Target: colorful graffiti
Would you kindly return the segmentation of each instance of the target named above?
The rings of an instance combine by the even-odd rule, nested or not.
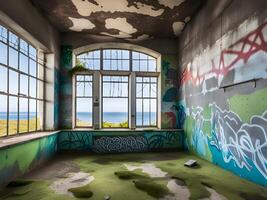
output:
[[[0,186],[5,184],[14,179],[20,176],[46,161],[50,159],[56,153],[57,149],[57,135],[52,135],[50,136],[34,140],[26,143],[15,145],[5,148],[1,148],[0,153]]]
[[[215,58],[211,60],[211,67],[209,71],[202,73],[200,73],[198,69],[194,76],[190,68],[185,68],[182,75],[181,84],[183,85],[189,82],[195,85],[199,85],[206,80],[206,77],[215,76],[218,80],[222,76],[226,76],[230,71],[238,67],[241,60],[243,63],[247,63],[250,58],[257,53],[262,52],[267,52],[267,22],[266,22],[260,26],[255,30],[250,33],[235,43],[229,46],[229,48],[222,51],[221,52],[216,64]]]
[[[125,152],[144,152],[152,150],[176,149],[183,148],[183,131],[152,131],[136,132],[134,135],[130,132],[122,132],[124,133],[113,132],[108,134],[104,132],[92,132],[88,131],[84,132],[74,131],[62,131],[59,135],[58,142],[58,146],[59,150],[80,150],[91,151],[99,153],[120,153]]]
[[[163,55],[162,58],[162,128],[166,129],[169,128],[178,129],[182,129],[184,123],[185,115],[184,109],[183,105],[175,103],[178,101],[179,97],[179,80],[177,79],[178,75],[178,66],[176,57],[171,55],[167,56],[168,55]]]
[[[187,114],[184,127],[186,140],[186,144],[189,150],[196,153],[202,157],[240,176],[265,186],[267,185],[267,79],[267,21],[250,32],[243,36],[224,50],[217,54],[220,41],[208,50],[203,51],[203,54],[196,56],[184,70],[181,82],[182,86],[183,101],[185,106],[186,115]],[[223,36],[221,40],[227,41],[234,36],[230,34],[238,35],[238,29],[235,33],[231,32]],[[244,30],[240,25],[240,33],[244,34]],[[212,58],[210,62],[205,58]],[[223,88],[230,86],[232,88]]]

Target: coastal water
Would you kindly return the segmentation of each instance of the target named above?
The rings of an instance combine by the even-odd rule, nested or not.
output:
[[[18,113],[16,112],[9,112],[9,120],[17,120],[18,118]],[[20,120],[27,120],[28,118],[28,113],[26,112],[20,112],[19,117]],[[0,120],[6,120],[7,118],[7,113],[5,112],[0,112]],[[36,117],[36,113],[34,112],[30,112],[29,115],[29,119],[32,119]]]

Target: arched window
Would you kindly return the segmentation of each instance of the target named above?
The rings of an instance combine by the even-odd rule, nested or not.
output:
[[[76,73],[74,81],[75,85],[75,112],[74,123],[76,128],[86,127],[97,128],[137,128],[150,127],[158,128],[158,117],[159,103],[158,105],[159,77],[160,73],[158,63],[160,58],[139,51],[128,49],[100,48],[76,54],[76,58],[75,63],[83,66],[88,70]]]

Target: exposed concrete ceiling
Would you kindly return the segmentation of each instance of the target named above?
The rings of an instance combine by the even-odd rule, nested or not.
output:
[[[93,36],[106,36],[123,39],[131,41],[138,41],[153,38],[175,38],[180,34],[186,24],[205,1],[206,0],[48,0],[44,1],[36,0],[32,0],[33,4],[46,15],[53,24],[62,32],[79,32],[85,34],[89,34]]]

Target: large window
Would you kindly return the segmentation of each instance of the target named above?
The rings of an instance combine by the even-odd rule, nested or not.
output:
[[[38,59],[36,48],[4,27],[0,25],[0,136],[7,136],[22,133],[37,131],[42,129],[43,119],[43,114],[44,98],[43,94],[44,78],[44,65],[42,59]]]
[[[76,63],[82,65],[90,71],[80,72],[75,76],[75,117],[75,127],[94,127],[107,128],[127,128],[158,127],[158,81],[159,73],[156,58],[140,52],[122,49],[98,49],[100,50],[91,51],[80,54],[76,56]]]

